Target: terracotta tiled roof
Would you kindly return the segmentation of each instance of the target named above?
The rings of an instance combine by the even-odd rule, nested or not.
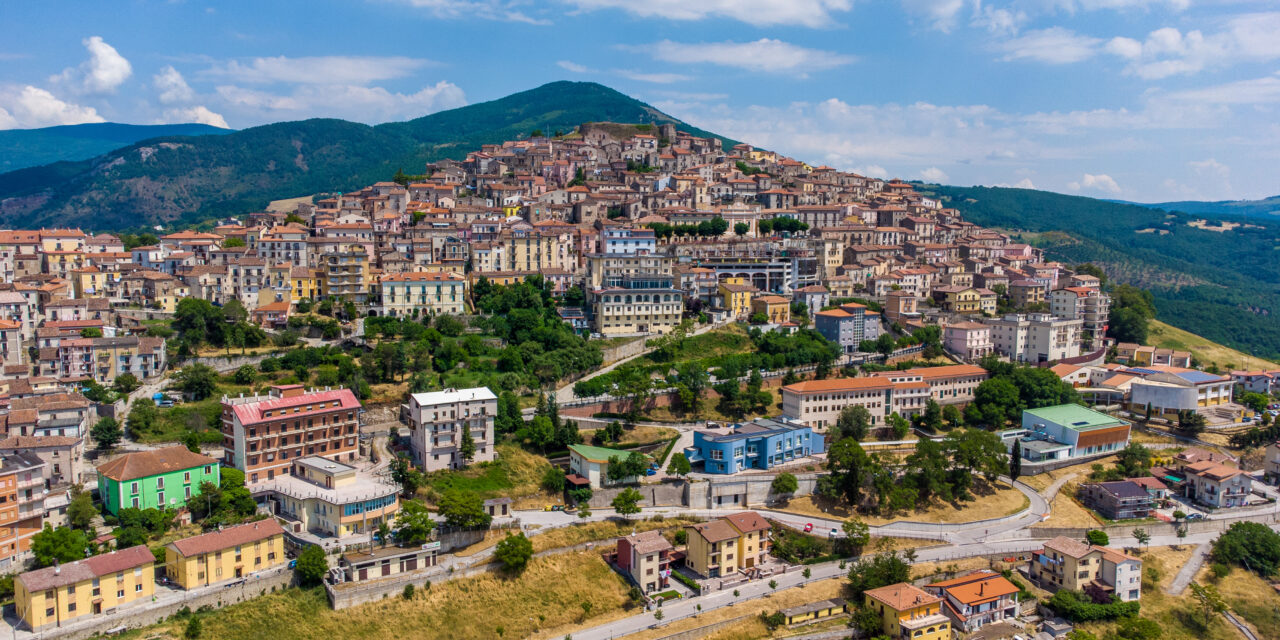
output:
[[[276,535],[282,535],[285,531],[275,519],[269,518],[263,520],[247,523],[225,529],[175,541],[166,546],[185,557],[208,553],[266,539]]]
[[[866,591],[865,595],[898,612],[924,605],[939,602],[941,598],[934,596],[915,586],[907,583],[899,583]]]
[[[116,481],[126,481],[208,465],[215,465],[219,462],[213,458],[192,452],[184,446],[178,445],[161,449],[127,454],[98,467],[99,473]]]

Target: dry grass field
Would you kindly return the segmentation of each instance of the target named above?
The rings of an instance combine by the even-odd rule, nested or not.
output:
[[[677,430],[670,428],[639,425],[631,429],[624,431],[619,445],[634,444],[641,445],[668,440],[678,435]],[[580,430],[584,442],[590,443],[597,430]]]
[[[345,640],[372,640],[446,637],[462,640],[484,640],[534,637],[542,631],[578,625],[584,615],[583,603],[588,603],[592,616],[626,615],[629,604],[627,582],[606,566],[596,552],[582,552],[533,559],[524,573],[514,578],[494,573],[438,584],[427,590],[419,589],[411,601],[395,595],[378,602],[339,611],[330,610],[323,591],[291,589],[234,605],[203,616],[203,638],[261,638],[268,629],[271,640],[310,640],[316,638],[341,638]],[[181,639],[184,623],[173,621],[130,633],[129,638]],[[563,632],[546,637],[563,637]],[[445,629],[447,634],[435,635]]]
[[[1083,475],[1066,483],[1050,503],[1051,512],[1048,519],[1032,525],[1033,528],[1040,527],[1091,527],[1103,524],[1101,520],[1091,511],[1078,502],[1074,497],[1075,490],[1079,485],[1078,479],[1084,477]]]
[[[1156,320],[1152,320],[1149,325],[1149,341],[1153,346],[1190,351],[1205,367],[1214,362],[1223,370],[1240,369],[1252,370],[1274,368],[1277,363],[1252,356],[1209,340],[1200,336]]]

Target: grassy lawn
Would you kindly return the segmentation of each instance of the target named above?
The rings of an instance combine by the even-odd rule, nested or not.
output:
[[[670,362],[656,362],[647,355],[636,359],[634,363],[641,366],[656,365],[668,365],[675,366],[684,361],[705,359],[727,355],[754,352],[754,346],[747,334],[745,325],[733,323],[700,335],[688,337],[676,351]]]
[[[1050,515],[1048,519],[1032,525],[1033,528],[1040,527],[1093,527],[1103,524],[1101,519],[1074,498],[1074,493],[1079,484],[1076,480],[1072,480],[1062,487],[1058,494],[1050,504]],[[1077,478],[1083,479],[1083,475]]]
[[[1149,343],[1158,347],[1190,351],[1205,367],[1214,362],[1223,370],[1240,369],[1248,370],[1274,368],[1277,363],[1256,357],[1208,340],[1200,336],[1156,320],[1152,320],[1149,325]]]
[[[771,398],[764,411],[749,414],[741,418],[720,412],[717,408],[718,399],[703,398],[702,409],[696,417],[683,412],[673,411],[671,407],[656,407],[643,414],[642,421],[665,422],[687,422],[695,420],[708,420],[726,423],[745,422],[754,417],[767,416],[777,413],[776,403],[781,402],[779,392],[775,389],[763,388],[762,391],[770,394]]]
[[[516,502],[515,508],[528,508],[533,505],[559,502],[558,496],[551,496],[542,491],[540,484],[543,472],[550,464],[546,459],[512,444],[498,444],[497,448],[498,458],[494,462],[474,464],[464,470],[435,472],[427,476],[427,486],[421,491],[429,501],[449,490],[457,490],[478,495],[483,499],[498,497],[512,497]]]
[[[634,532],[638,533],[653,530],[672,530],[702,521],[700,519],[684,517],[670,517],[659,520],[639,519],[626,521],[608,520],[555,529],[531,538],[535,552],[594,541],[610,541],[630,534]]]
[[[719,640],[742,640],[771,637],[758,617],[761,612],[772,613],[782,609],[836,597],[844,597],[847,580],[834,578],[812,582],[801,587],[779,591],[768,597],[752,600],[706,612],[694,617],[682,619],[656,629],[649,629],[626,636],[627,640],[654,640],[676,633],[731,619],[747,616],[742,622],[736,623],[707,636]],[[555,633],[542,633],[533,637],[543,640],[558,640],[577,629],[565,629]],[[633,613],[615,611],[611,616],[591,619],[590,623],[579,627],[589,627]]]
[[[378,602],[339,611],[330,610],[323,589],[291,589],[234,605],[203,615],[203,638],[259,638],[267,628],[272,640],[309,640],[315,638],[342,638],[346,640],[376,640],[436,636],[467,640],[488,640],[501,637],[526,638],[543,631],[578,624],[583,617],[583,603],[589,603],[592,615],[623,614],[628,602],[628,586],[623,578],[608,568],[597,553],[586,552],[533,559],[523,573],[515,577],[494,573],[437,584],[426,590],[419,588],[412,601],[395,595]],[[181,638],[184,622],[168,622],[127,634],[132,638]]]
[[[609,541],[631,534],[654,530],[672,530],[702,521],[695,518],[676,517],[659,520],[639,519],[622,522],[611,520],[577,524],[550,530],[530,537],[535,553],[574,545],[586,542]],[[483,540],[457,552],[456,555],[464,557],[473,555],[495,545],[508,535],[512,531],[489,530]]]
[[[674,428],[646,426],[641,425],[629,430],[624,430],[621,441],[617,444],[608,446],[631,445],[644,445],[667,440],[679,434]],[[584,442],[590,443],[596,430],[580,430]]]
[[[973,492],[976,499],[968,502],[951,503],[935,500],[926,507],[913,511],[886,516],[872,515],[858,515],[867,525],[878,526],[901,520],[924,522],[949,523],[967,522],[1002,517],[1021,511],[1029,506],[1029,499],[1018,490],[1004,483],[998,483],[993,487],[978,480]],[[810,496],[793,498],[786,505],[774,508],[775,510],[824,518],[847,519],[855,515],[848,505]]]

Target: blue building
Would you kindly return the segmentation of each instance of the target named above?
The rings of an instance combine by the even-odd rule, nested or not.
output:
[[[810,427],[789,421],[761,418],[750,423],[735,425],[727,430],[696,431],[694,435],[694,446],[684,450],[691,463],[703,462],[705,473],[732,474],[748,469],[764,470],[824,451],[824,441],[822,436],[814,433]]]

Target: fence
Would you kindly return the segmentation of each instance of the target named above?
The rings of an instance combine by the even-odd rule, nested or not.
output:
[[[1273,511],[1269,513],[1241,515],[1235,517],[1184,522],[1179,525],[1163,522],[1145,523],[1087,528],[1034,528],[1026,529],[1031,537],[1038,539],[1045,539],[1061,536],[1076,538],[1083,538],[1086,532],[1092,530],[1101,530],[1111,537],[1131,537],[1134,529],[1142,529],[1152,536],[1176,536],[1179,529],[1184,529],[1188,535],[1225,531],[1232,524],[1245,521],[1273,524],[1280,521],[1280,515]]]

